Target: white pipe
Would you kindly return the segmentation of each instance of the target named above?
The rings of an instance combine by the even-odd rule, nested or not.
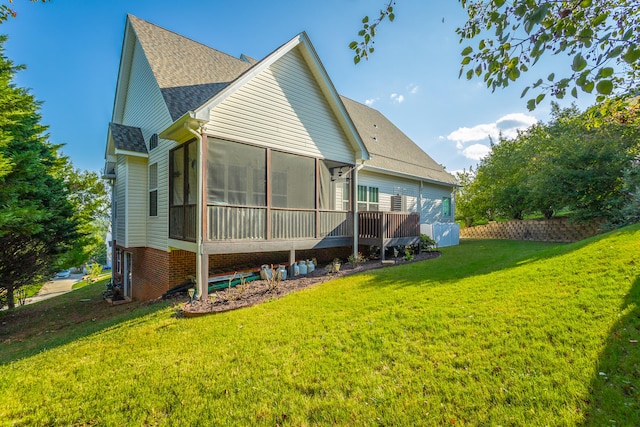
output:
[[[198,169],[197,170],[197,216],[196,244],[197,248],[196,259],[196,276],[197,298],[204,301],[208,299],[208,272],[203,271],[203,233],[202,215],[203,211],[203,167],[202,163],[203,155],[203,139],[201,134],[190,127],[189,122],[185,122],[184,127],[196,137],[198,149],[197,160]]]

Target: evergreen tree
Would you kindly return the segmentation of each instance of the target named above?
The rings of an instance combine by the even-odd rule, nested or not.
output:
[[[14,292],[21,287],[49,277],[55,270],[57,259],[68,250],[73,241],[78,238],[78,220],[74,214],[74,207],[70,201],[64,173],[68,160],[59,154],[60,147],[47,142],[46,127],[40,124],[39,104],[27,90],[18,87],[12,82],[16,72],[24,67],[14,65],[4,54],[5,36],[0,36],[0,299],[4,299],[10,308],[14,308]]]

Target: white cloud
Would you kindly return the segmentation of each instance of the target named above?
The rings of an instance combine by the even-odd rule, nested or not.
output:
[[[407,91],[412,95],[416,94],[419,90],[419,86],[412,83],[407,86]]]
[[[489,141],[491,138],[494,142],[498,142],[500,134],[504,137],[509,139],[516,137],[519,130],[524,130],[537,122],[536,117],[521,113],[512,113],[504,116],[492,123],[479,124],[472,127],[460,127],[446,136],[446,139],[455,143],[456,147],[460,154],[469,159],[478,161],[487,155],[491,151]]]
[[[486,145],[482,144],[474,144],[462,150],[462,154],[467,158],[478,161],[487,155],[490,151],[490,147]]]
[[[535,117],[531,116],[521,113],[513,113],[505,116],[499,119],[496,123],[497,128],[501,131],[504,137],[509,138],[516,138],[518,130],[522,130],[527,128],[536,123],[537,121]]]
[[[497,126],[494,122],[493,124],[485,124],[477,125],[471,128],[467,127],[462,127],[454,131],[447,136],[447,139],[459,143],[467,143],[467,142],[483,140],[490,137],[497,138],[498,134]]]
[[[481,124],[471,127],[462,127],[454,131],[447,135],[447,139],[455,142],[459,145],[475,141],[481,141],[490,138],[497,141],[501,132],[504,138],[513,138],[517,136],[518,130],[523,130],[536,123],[535,117],[521,113],[511,113],[500,118],[493,123]]]
[[[378,101],[378,98],[373,98],[365,100],[365,105],[370,106],[371,106],[376,102]]]
[[[392,93],[390,97],[392,100],[393,101],[397,103],[402,103],[404,100],[404,96],[400,94],[394,93]]]

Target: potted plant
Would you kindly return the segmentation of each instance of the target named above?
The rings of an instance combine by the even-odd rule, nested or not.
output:
[[[341,260],[338,258],[334,258],[329,267],[329,272],[334,273],[340,272],[339,271],[341,267]]]

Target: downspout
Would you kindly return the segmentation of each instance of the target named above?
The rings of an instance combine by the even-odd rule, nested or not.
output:
[[[197,159],[198,168],[197,171],[197,215],[196,244],[197,248],[196,259],[196,275],[197,297],[202,301],[208,300],[208,272],[204,272],[203,265],[209,264],[203,262],[203,217],[203,167],[202,163],[203,155],[203,140],[202,135],[191,127],[188,121],[183,125],[188,131],[196,137],[198,150]]]
[[[111,191],[111,248],[110,246],[111,254],[111,284],[115,283],[116,265],[116,250],[114,242],[115,239],[117,226],[116,221],[116,209],[114,209],[114,201],[116,201],[116,179],[111,179],[113,180],[109,180]]]

